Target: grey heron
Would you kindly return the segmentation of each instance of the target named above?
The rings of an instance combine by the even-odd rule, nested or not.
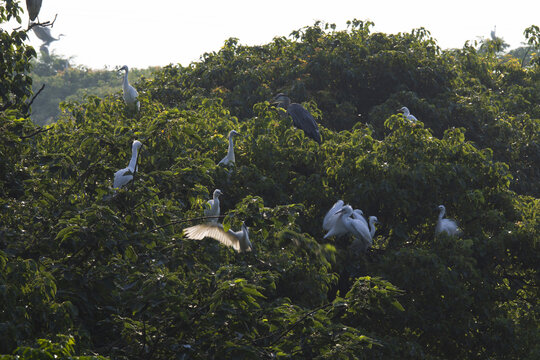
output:
[[[137,162],[138,154],[139,150],[142,145],[141,141],[135,140],[132,144],[132,155],[128,167],[117,171],[114,175],[113,188],[120,188],[130,182],[133,178],[133,176],[137,170]]]
[[[234,130],[231,130],[228,135],[228,141],[229,143],[227,155],[217,164],[219,165],[223,165],[227,166],[235,163],[234,146],[233,136],[240,135],[240,134]]]
[[[313,116],[301,105],[296,103],[292,103],[289,97],[282,93],[278,93],[273,99],[273,103],[278,105],[287,110],[287,114],[291,116],[293,120],[293,124],[295,127],[304,131],[305,135],[311,138],[320,144],[321,142],[321,138],[318,126]]]
[[[418,121],[416,117],[410,113],[409,109],[407,107],[403,107],[399,109],[396,111],[402,112],[404,117],[408,120],[413,122],[417,122]]]
[[[228,231],[224,231],[223,227],[220,223],[210,223],[200,224],[184,229],[183,232],[188,239],[199,240],[209,237],[214,239],[225,245],[230,247],[239,252],[252,251],[252,245],[249,239],[249,234],[247,226],[243,223],[240,231],[235,232],[229,229]]]
[[[28,12],[30,20],[33,21],[36,19],[39,14],[42,3],[42,0],[26,0],[26,5]]]
[[[125,65],[118,70],[120,71],[125,70],[123,81],[123,97],[125,102],[127,106],[135,109],[135,107],[138,112],[140,109],[140,103],[138,99],[138,93],[134,87],[130,85],[128,81],[128,77],[129,69],[127,65]]]
[[[459,234],[458,225],[454,220],[448,219],[443,218],[446,212],[445,205],[439,205],[438,208],[440,212],[439,213],[438,220],[436,225],[435,230],[436,235],[442,234],[444,232],[451,236],[455,236]]]
[[[207,207],[204,211],[205,216],[219,216],[220,214],[220,207],[219,196],[223,194],[220,189],[216,189],[213,193],[213,199],[207,201]],[[211,222],[213,222],[217,223],[218,217],[210,219]]]

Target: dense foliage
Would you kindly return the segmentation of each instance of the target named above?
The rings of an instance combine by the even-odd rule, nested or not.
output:
[[[187,67],[169,66],[136,83],[141,102],[140,114],[127,113],[120,93],[63,104],[58,122],[44,129],[32,124],[23,108],[27,97],[13,97],[9,106],[0,112],[0,351],[5,359],[98,358],[131,359],[281,358],[320,359],[536,359],[540,356],[538,247],[540,238],[539,159],[539,64],[535,57],[527,68],[514,61],[501,62],[493,52],[480,52],[467,44],[463,49],[442,51],[423,29],[396,35],[369,32],[370,24],[354,20],[346,32],[317,24],[263,46],[245,47],[232,38],[220,50]],[[212,240],[195,241],[184,239],[181,229],[199,221],[205,202],[216,187],[222,190],[221,205],[225,225],[236,229],[246,220],[255,251],[241,254]],[[382,221],[371,250],[358,253],[349,237],[324,240],[321,225],[325,212],[340,198]],[[267,102],[278,91],[286,91],[295,101],[302,101],[320,123],[323,142],[320,146],[292,127],[290,120]],[[144,143],[134,181],[120,190],[111,189],[113,172],[126,166],[135,137]],[[438,204],[444,204],[463,230],[461,237],[433,236]],[[215,166],[227,151],[227,133],[234,128],[243,135],[236,143],[236,166]],[[406,105],[422,122],[412,123],[394,113],[399,106]],[[17,11],[10,1],[0,3],[2,18]],[[12,92],[30,94],[30,82],[22,82]],[[3,33],[21,55],[26,45]],[[2,84],[12,84],[11,72],[0,79]]]

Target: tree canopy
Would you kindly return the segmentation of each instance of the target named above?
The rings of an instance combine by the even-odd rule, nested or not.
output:
[[[205,54],[190,66],[169,65],[134,83],[142,106],[139,113],[127,111],[120,92],[100,97],[88,94],[82,100],[63,102],[56,123],[42,128],[29,119],[32,79],[28,74],[35,52],[24,43],[26,31],[2,32],[1,85],[4,90],[0,107],[0,340],[0,359],[204,359],[211,358],[278,359],[537,359],[540,355],[539,307],[540,173],[540,63],[535,53],[526,67],[516,57],[509,60],[467,44],[461,49],[441,50],[425,28],[398,34],[371,33],[371,23],[353,20],[346,31],[336,31],[333,25],[318,22],[261,46],[245,46],[229,38],[219,52]],[[322,218],[338,198],[381,220],[370,251],[358,252],[351,237],[323,239]],[[215,188],[224,191],[220,199],[224,228],[237,230],[246,221],[254,251],[241,254],[212,240],[187,240],[181,230],[198,222]],[[308,109],[319,123],[322,145],[306,137],[268,100],[281,91]],[[134,179],[122,189],[112,189],[113,173],[127,166],[134,138],[143,142]],[[433,234],[440,203],[460,225],[461,237]],[[243,135],[235,140],[236,165],[227,167],[215,165],[227,152],[227,133],[234,129]],[[1,21],[19,15],[17,2],[0,2]],[[405,105],[420,121],[411,123],[395,111]],[[538,48],[538,27],[531,26],[524,35]]]

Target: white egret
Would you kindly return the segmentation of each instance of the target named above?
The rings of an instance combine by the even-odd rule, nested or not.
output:
[[[352,215],[353,218],[357,220],[359,220],[366,224],[366,227],[368,223],[365,217],[364,216],[363,211],[359,209],[354,209]]]
[[[216,189],[213,193],[213,199],[207,201],[208,206],[204,211],[205,216],[219,216],[220,214],[220,207],[219,196],[223,194],[220,189]],[[210,221],[215,222],[217,223],[218,217],[210,219]]]
[[[249,239],[249,234],[247,226],[243,223],[240,231],[236,232],[229,229],[226,233],[220,223],[206,223],[204,224],[197,225],[184,229],[183,232],[188,239],[201,240],[207,237],[213,238],[221,243],[234,249],[239,252],[250,251],[252,250],[252,245]]]
[[[28,12],[30,20],[33,21],[36,19],[39,14],[42,3],[42,0],[26,0],[26,5]]]
[[[496,26],[494,26],[494,28],[490,33],[490,34],[492,41],[495,41],[497,39],[496,32]]]
[[[459,234],[458,225],[454,220],[448,219],[443,219],[446,212],[445,205],[439,205],[438,208],[440,212],[438,218],[435,230],[436,236],[444,232],[451,236],[455,236]]]
[[[127,65],[125,65],[118,70],[120,71],[125,70],[123,81],[123,97],[125,102],[128,107],[135,109],[138,111],[140,110],[140,103],[138,99],[138,93],[134,87],[130,85],[128,81],[128,77],[129,69]]]
[[[410,113],[409,109],[407,107],[403,107],[399,109],[396,111],[402,112],[404,117],[408,120],[413,122],[417,122],[418,121],[416,117]]]
[[[233,136],[237,135],[241,135],[239,133],[234,130],[231,130],[228,135],[228,139],[229,143],[227,155],[217,164],[219,165],[223,165],[227,166],[235,163],[234,146]]]
[[[114,175],[113,188],[120,188],[130,182],[133,178],[133,176],[137,170],[137,164],[138,152],[142,144],[139,140],[135,140],[132,145],[132,155],[128,167],[117,171]]]
[[[278,93],[273,99],[273,103],[278,105],[286,109],[287,113],[291,116],[293,120],[293,124],[295,127],[304,131],[305,135],[311,138],[320,144],[321,142],[321,138],[318,126],[315,120],[311,114],[301,105],[296,103],[292,103],[289,97],[282,93]]]

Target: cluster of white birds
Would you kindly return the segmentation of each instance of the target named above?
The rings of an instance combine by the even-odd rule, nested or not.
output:
[[[338,200],[326,214],[323,221],[323,228],[326,232],[324,239],[346,235],[350,235],[354,237],[353,247],[363,252],[367,251],[372,246],[376,230],[375,224],[380,223],[375,215],[366,219],[361,209],[354,209],[349,205],[345,205],[343,200]],[[249,231],[244,222],[240,231],[236,232],[231,230],[225,231],[222,224],[218,222],[220,211],[220,205],[219,196],[223,194],[220,189],[215,189],[212,199],[208,200],[204,212],[205,217],[209,219],[207,223],[197,225],[184,229],[184,233],[187,238],[195,240],[201,240],[208,236],[227,246],[232,247],[238,252],[251,251],[252,245],[249,239]],[[114,175],[114,188],[120,188],[130,182],[137,170],[138,154],[142,144],[139,140],[135,140],[132,145],[132,155],[128,167],[117,171]],[[445,233],[451,236],[459,236],[459,230],[455,221],[444,218],[446,210],[444,206],[439,205],[440,212],[435,231],[436,235]],[[229,145],[227,155],[217,164],[227,166],[235,163],[234,146],[233,137],[240,134],[232,129],[228,135]],[[403,106],[404,115],[411,116],[407,108]],[[125,79],[127,78],[127,65],[121,69],[126,70]],[[124,89],[130,85],[124,80]]]
[[[343,200],[338,200],[326,214],[323,221],[323,229],[329,232],[323,238],[333,237],[331,236],[337,237],[349,234],[355,238],[355,246],[362,251],[365,251],[373,245],[373,238],[376,231],[375,224],[379,222],[376,216],[370,216],[367,221],[363,214],[362,210],[356,209],[355,210],[349,205],[344,205]]]

